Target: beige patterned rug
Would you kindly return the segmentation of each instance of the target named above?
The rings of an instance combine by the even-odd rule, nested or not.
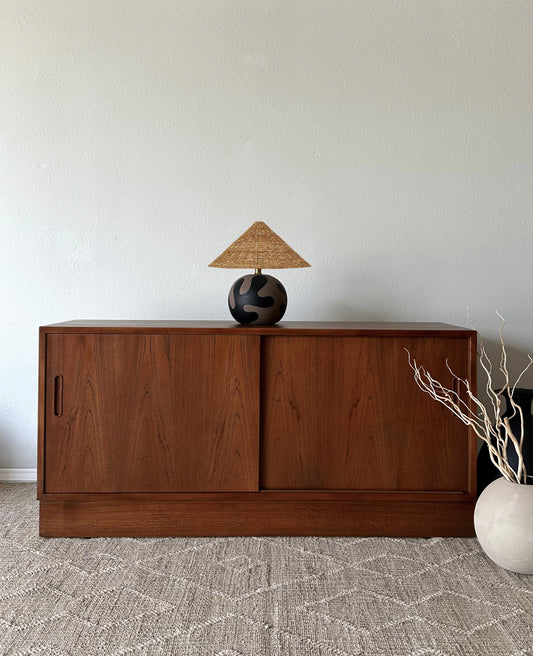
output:
[[[34,484],[1,484],[0,489],[0,655],[16,656],[39,654],[58,656],[74,655],[293,656],[533,656],[533,578],[510,573],[496,567],[483,555],[475,539],[295,538],[39,539]]]

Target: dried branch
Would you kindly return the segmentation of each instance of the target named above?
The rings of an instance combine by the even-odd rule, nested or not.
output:
[[[507,353],[503,337],[505,319],[497,312],[502,322],[500,329],[500,341],[501,351],[499,370],[504,376],[504,386],[498,390],[494,389],[492,364],[482,343],[480,347],[479,361],[486,377],[485,391],[490,401],[491,413],[480,399],[472,393],[469,381],[456,375],[446,361],[446,366],[453,378],[459,381],[465,400],[458,391],[448,388],[432,377],[430,373],[416,362],[407,348],[409,365],[414,373],[414,379],[420,389],[442,404],[475,433],[487,446],[491,461],[506,479],[514,483],[527,484],[527,476],[522,454],[522,447],[524,439],[524,420],[522,408],[514,401],[513,396],[518,383],[527,370],[533,365],[533,358],[528,355],[529,361],[512,386],[507,365]],[[508,448],[511,444],[518,458],[516,471],[509,465]],[[502,417],[502,397],[505,393],[509,401],[510,416]],[[520,434],[515,436],[509,421],[517,416],[520,420]]]

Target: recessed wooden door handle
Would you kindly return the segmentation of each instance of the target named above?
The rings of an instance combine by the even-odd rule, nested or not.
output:
[[[56,417],[62,416],[63,412],[63,375],[56,375],[54,382],[54,413]]]

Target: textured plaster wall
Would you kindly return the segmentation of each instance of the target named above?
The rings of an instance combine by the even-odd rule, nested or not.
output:
[[[290,0],[2,0],[0,11],[0,302],[0,467],[35,467],[38,325],[75,318],[141,318],[226,319],[226,292],[240,271],[209,269],[206,265],[255,220],[264,220],[313,266],[279,274],[290,294],[286,320],[424,320],[466,324],[469,306],[476,327],[491,347],[497,334],[496,308],[506,315],[513,369],[533,347],[532,257],[533,253],[533,3],[528,0],[472,1]]]

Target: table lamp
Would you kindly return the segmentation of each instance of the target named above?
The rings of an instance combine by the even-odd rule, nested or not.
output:
[[[230,311],[235,320],[241,324],[260,325],[274,324],[280,321],[285,312],[287,304],[286,290],[278,279],[262,273],[262,268],[275,269],[309,267],[309,263],[302,258],[262,221],[257,221],[208,266],[210,267],[229,268],[250,268],[256,271],[239,278],[232,286],[229,292],[228,301]]]

